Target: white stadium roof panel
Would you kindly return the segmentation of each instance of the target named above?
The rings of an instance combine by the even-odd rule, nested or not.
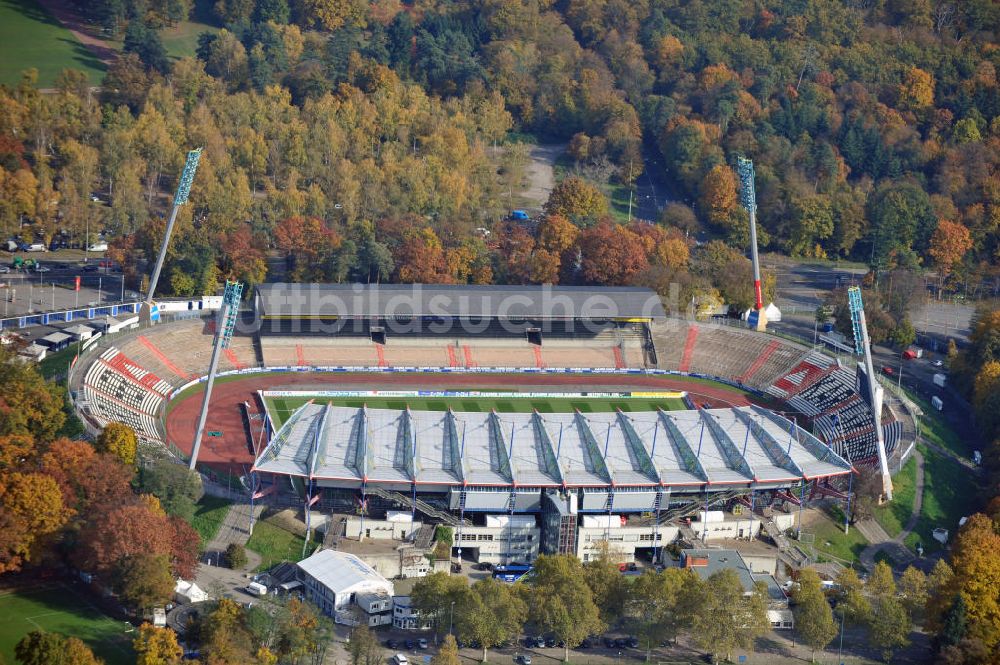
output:
[[[385,483],[519,487],[555,486],[578,487],[704,486],[761,483],[772,485],[847,473],[851,466],[813,436],[782,417],[757,406],[706,410],[584,414],[495,413],[420,411],[343,407],[309,403],[291,415],[255,462],[254,470],[294,476]]]

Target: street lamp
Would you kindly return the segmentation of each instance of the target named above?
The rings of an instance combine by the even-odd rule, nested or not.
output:
[[[455,601],[451,601],[450,608],[449,634],[453,634],[453,619],[454,613]]]

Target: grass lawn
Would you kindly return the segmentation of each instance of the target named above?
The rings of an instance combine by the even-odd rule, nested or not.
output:
[[[212,12],[213,0],[196,0],[194,7],[189,20],[181,22],[174,26],[168,27],[161,31],[161,38],[168,55],[174,59],[195,56],[200,34],[204,32],[216,33],[220,30],[215,24],[215,18]]]
[[[949,458],[920,446],[919,448],[925,459],[925,488],[920,518],[913,533],[908,536],[905,542],[911,549],[915,548],[917,541],[921,542],[927,554],[944,549],[932,536],[933,529],[939,527],[948,529],[952,539],[957,532],[959,519],[972,513],[977,507],[978,488],[975,479],[971,477],[971,471]]]
[[[686,410],[683,399],[674,397],[650,398],[631,397],[613,398],[536,398],[512,396],[466,397],[385,397],[377,396],[330,398],[319,398],[335,405],[357,408],[366,405],[370,408],[403,409],[408,406],[414,410],[444,411],[451,408],[457,411],[484,412],[494,409],[500,413],[525,413],[536,410],[542,413],[568,413],[578,410],[585,413],[610,412],[619,409],[626,412],[639,411],[650,411],[659,408],[666,410]],[[268,411],[277,428],[293,412],[310,400],[308,396],[288,398],[266,398]]]
[[[68,370],[69,364],[77,353],[79,348],[79,344],[73,344],[68,347],[60,351],[46,355],[46,357],[38,363],[38,369],[42,376],[48,379],[61,379],[65,377]]]
[[[903,467],[901,471],[893,477],[893,500],[877,508],[874,516],[876,520],[891,537],[895,537],[902,531],[912,512],[915,499],[916,465],[916,459],[911,457]]]
[[[815,534],[815,541],[814,546],[819,557],[848,562],[856,561],[868,542],[857,529],[851,529],[847,535],[843,530],[843,512],[834,506],[828,509],[821,511],[813,523],[809,524],[808,531]]]
[[[231,503],[227,499],[206,495],[197,503],[192,525],[200,536],[202,547],[214,537],[228,512]]]
[[[921,436],[932,443],[950,451],[963,458],[971,459],[971,448],[963,442],[959,436],[927,401],[915,395],[911,391],[906,391],[909,398],[918,404],[925,414],[919,420]]]
[[[289,531],[266,518],[254,523],[253,532],[246,546],[247,549],[257,553],[263,558],[259,570],[266,570],[276,564],[286,560],[296,562],[303,558],[303,546],[306,542],[303,537]],[[306,556],[312,553],[313,547],[306,551]]]
[[[33,630],[42,630],[80,638],[108,665],[130,665],[136,661],[131,645],[135,628],[126,622],[112,619],[104,614],[85,597],[71,588],[60,585],[49,589],[18,591],[0,595],[0,662],[15,663],[14,648],[18,641]]]
[[[91,84],[98,85],[102,79],[106,67],[65,28],[33,0],[0,0],[0,83],[12,85],[19,81],[23,70],[34,66],[38,71],[38,86],[51,87],[62,69],[77,69],[86,73]]]

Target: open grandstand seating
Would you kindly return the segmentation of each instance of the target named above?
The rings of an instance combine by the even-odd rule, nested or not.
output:
[[[155,375],[125,356],[116,347],[110,347],[101,354],[100,358],[91,364],[83,378],[81,402],[86,405],[86,413],[102,427],[109,422],[121,422],[133,428],[143,441],[160,441],[161,437],[156,422],[156,417],[170,386]]]
[[[152,327],[139,336],[122,342],[122,351],[141,365],[150,369],[175,386],[207,372],[214,339],[205,320],[197,318]],[[219,371],[228,371],[258,364],[252,336],[236,334],[231,338],[228,352],[219,356]]]
[[[775,380],[765,391],[770,394],[782,399],[786,399],[795,394],[814,384],[831,371],[835,364],[834,360],[818,352],[810,352],[798,363],[788,371]]]
[[[753,336],[744,334],[740,336],[735,332],[723,328],[705,327],[700,330],[690,360],[688,371],[713,375],[732,380],[738,380],[747,373],[751,366],[765,351],[774,340],[763,336]]]

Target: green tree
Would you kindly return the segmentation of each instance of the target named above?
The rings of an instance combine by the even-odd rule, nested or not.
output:
[[[626,612],[629,624],[640,641],[646,649],[646,660],[650,659],[651,650],[663,642],[675,641],[680,633],[690,627],[700,595],[701,580],[692,570],[671,567],[658,574],[648,570],[631,584]]]
[[[464,595],[460,606],[456,606],[457,631],[461,635],[482,645],[484,663],[488,658],[488,649],[516,638],[520,634],[528,609],[526,604],[515,588],[493,578],[485,578],[472,585],[470,593]]]
[[[435,629],[435,638],[439,636],[448,623],[453,602],[457,606],[464,602],[465,597],[470,591],[466,579],[462,577],[454,577],[444,572],[434,572],[418,580],[411,591],[411,598],[413,605],[426,620],[433,622]]]
[[[529,582],[531,586],[528,617],[542,632],[550,632],[565,643],[564,661],[569,659],[569,649],[578,646],[587,636],[601,631],[604,627],[599,610],[594,601],[592,592],[585,580],[585,572],[578,558],[571,555],[542,555],[536,559]]]
[[[893,596],[883,596],[875,599],[872,604],[873,610],[868,625],[868,635],[871,646],[880,652],[884,660],[889,661],[895,649],[909,644],[908,636],[911,630],[911,619],[903,604]]]
[[[242,569],[247,566],[247,555],[244,546],[238,543],[230,543],[227,547],[225,553],[225,559],[229,568],[237,570]]]
[[[728,660],[735,648],[751,649],[755,639],[771,629],[767,614],[766,590],[758,586],[747,595],[736,572],[730,568],[712,574],[701,587],[702,593],[693,619],[691,631],[694,642],[701,648],[713,654],[717,658],[724,654]]]
[[[134,18],[130,21],[125,33],[123,51],[127,53],[135,53],[146,67],[165,74],[169,69],[169,61],[158,31],[154,29],[142,18]]]
[[[200,475],[183,465],[164,457],[153,462],[151,466],[141,469],[139,486],[141,491],[155,495],[159,500],[164,511],[169,515],[190,521],[194,514],[196,505],[203,495],[203,489]]]
[[[606,541],[598,544],[598,553],[583,564],[585,574],[584,578],[592,593],[593,600],[600,610],[602,621],[608,625],[616,625],[623,615],[629,590],[625,577],[620,572],[618,565]]]
[[[127,425],[117,422],[113,422],[105,426],[95,443],[95,447],[98,452],[111,454],[118,458],[122,463],[130,467],[135,467],[136,463],[138,443],[135,431]]]
[[[606,198],[596,186],[576,176],[570,176],[558,183],[553,189],[545,205],[545,212],[550,215],[560,215],[579,225],[591,223],[606,213],[608,209],[608,203]]]
[[[922,616],[929,597],[927,577],[923,571],[913,566],[908,566],[899,579],[898,588],[901,600],[912,618],[916,618]]]
[[[812,659],[814,662],[816,649],[823,650],[838,632],[831,608],[822,590],[818,574],[813,569],[804,569],[799,573],[798,585],[793,594],[794,605],[795,629],[802,641],[812,649]]]

